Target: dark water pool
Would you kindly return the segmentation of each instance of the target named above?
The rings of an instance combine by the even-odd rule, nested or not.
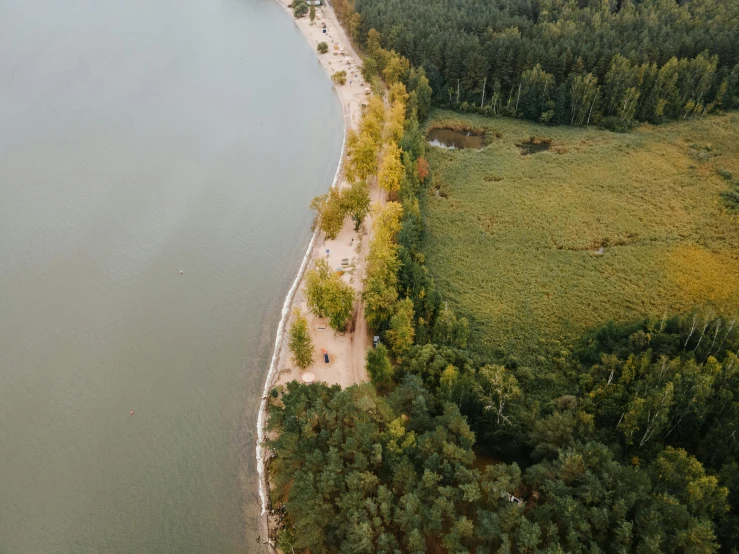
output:
[[[443,128],[441,129],[433,129],[427,135],[427,141],[433,146],[448,149],[462,149],[466,148],[481,149],[485,146],[484,138],[484,134],[476,133],[469,131],[459,131]]]

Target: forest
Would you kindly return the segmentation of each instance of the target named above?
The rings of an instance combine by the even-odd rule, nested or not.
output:
[[[377,33],[368,33],[365,66],[380,93],[368,102],[360,127],[347,138],[346,175],[357,187],[315,199],[316,227],[328,235],[349,216],[359,228],[366,213],[365,192],[367,182],[375,182],[389,194],[389,202],[372,210],[373,231],[361,293],[368,325],[382,340],[367,352],[366,366],[371,382],[346,388],[296,382],[271,390],[269,425],[270,514],[279,522],[271,538],[281,552],[366,553],[737,553],[739,546],[739,327],[730,310],[699,309],[618,323],[604,323],[572,337],[543,341],[535,355],[519,358],[504,349],[489,353],[470,342],[471,322],[451,308],[426,265],[427,201],[434,193],[435,167],[426,151],[424,123],[439,92],[429,84],[435,78],[383,43]],[[336,6],[345,24],[356,33],[364,24],[360,2],[355,13],[347,3]],[[315,269],[317,298],[332,287],[331,277]],[[303,319],[297,318],[295,338],[303,336]]]
[[[477,365],[463,349],[441,344],[415,345],[378,389],[369,384],[347,388],[292,383],[272,412],[273,429],[279,429],[272,469],[277,490],[289,492],[274,502],[288,514],[279,542],[284,551],[375,553],[380,552],[573,552],[735,552],[737,547],[739,480],[737,425],[739,418],[739,360],[733,352],[739,345],[731,322],[694,316],[605,327],[584,337],[570,349],[550,353],[535,367],[508,368],[493,364]]]
[[[383,47],[406,57],[415,68],[423,69],[434,92],[434,105],[490,115],[503,114],[552,124],[583,125],[598,123],[612,129],[626,130],[636,121],[662,122],[666,120],[696,118],[712,111],[739,107],[739,2],[720,0],[494,0],[486,3],[479,0],[339,0],[335,6],[343,21],[365,48],[371,49],[371,30],[379,31]]]
[[[367,321],[383,340],[366,355],[371,383],[345,388],[290,383],[285,390],[273,390],[270,410],[272,510],[282,521],[275,541],[283,552],[411,553],[660,552],[736,552],[739,547],[739,436],[739,329],[736,320],[701,312],[603,326],[571,341],[552,341],[526,364],[469,350],[469,322],[450,310],[425,265],[421,244],[425,226],[423,204],[432,178],[418,115],[425,107],[428,81],[391,52],[378,48],[375,59],[390,88],[388,107],[375,100],[368,108],[358,134],[350,136],[347,172],[360,182],[375,175],[393,199],[377,212],[363,294]],[[329,198],[321,198],[318,225],[332,212]]]

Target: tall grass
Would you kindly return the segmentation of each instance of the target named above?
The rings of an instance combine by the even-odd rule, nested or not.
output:
[[[624,321],[647,315],[663,315],[702,306],[721,312],[739,311],[739,216],[727,209],[719,196],[728,186],[716,168],[739,175],[739,114],[734,113],[686,123],[641,127],[626,135],[594,129],[558,128],[515,121],[437,112],[431,121],[457,119],[461,125],[486,129],[494,139],[483,151],[427,149],[433,179],[426,204],[427,230],[423,246],[427,263],[439,287],[456,311],[472,320],[471,347],[483,352],[507,351],[525,357],[534,356],[542,341],[573,335],[611,320]],[[550,151],[523,156],[517,145],[533,136],[551,139]]]

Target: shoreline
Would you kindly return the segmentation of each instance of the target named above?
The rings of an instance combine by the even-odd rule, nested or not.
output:
[[[301,287],[305,273],[311,263],[322,255],[317,246],[332,246],[326,250],[327,260],[331,249],[334,258],[353,255],[354,271],[349,280],[357,292],[361,292],[361,281],[369,236],[367,229],[372,228],[369,216],[363,228],[355,232],[351,223],[346,222],[339,237],[331,241],[324,240],[319,229],[314,231],[296,276],[285,298],[277,328],[273,352],[263,388],[257,420],[257,434],[256,455],[260,504],[260,516],[259,531],[262,543],[274,547],[270,538],[269,503],[269,484],[267,465],[269,453],[265,445],[270,392],[274,387],[299,378],[302,372],[292,365],[286,339],[292,312],[295,307],[300,307],[312,323],[311,334],[317,346],[330,345],[331,357],[335,360],[326,369],[321,366],[305,368],[316,373],[316,380],[346,386],[365,381],[364,356],[368,343],[361,296],[355,303],[354,317],[355,327],[344,333],[334,333],[331,338],[317,319],[306,312],[305,299],[301,297]],[[335,175],[329,189],[346,185],[343,174],[347,135],[350,129],[355,129],[360,118],[362,105],[368,97],[364,80],[358,73],[362,63],[340,25],[331,6],[326,4],[317,8],[315,22],[311,22],[307,16],[296,20],[284,0],[276,0],[290,18],[312,48],[319,64],[330,77],[335,70],[347,70],[347,85],[331,87],[340,101],[344,130],[341,152]],[[316,44],[322,40],[334,47],[328,54],[318,54]],[[373,202],[382,202],[382,196],[374,189],[372,196]],[[321,361],[316,356],[313,366]],[[347,361],[352,368],[347,371]]]

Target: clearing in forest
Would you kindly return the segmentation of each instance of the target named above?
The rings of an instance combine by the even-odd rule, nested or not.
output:
[[[596,129],[550,127],[517,121],[437,112],[430,123],[431,127],[453,123],[486,129],[487,145],[484,149],[447,150],[429,146],[427,150],[433,178],[425,204],[427,231],[423,246],[427,264],[445,298],[458,313],[471,319],[471,348],[487,354],[506,352],[528,360],[545,341],[570,336],[612,320],[619,322],[651,315],[658,317],[699,307],[726,314],[739,310],[739,212],[728,210],[720,195],[739,184],[739,114],[735,113],[657,127],[645,125],[625,135]],[[529,153],[520,147],[533,139],[549,148]]]

